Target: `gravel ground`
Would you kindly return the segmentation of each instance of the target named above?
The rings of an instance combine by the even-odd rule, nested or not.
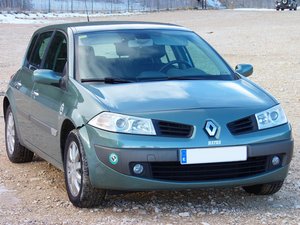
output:
[[[300,149],[300,50],[299,43],[300,31],[299,26],[300,12],[246,11],[238,11],[225,10],[221,11],[178,11],[119,17],[99,18],[99,20],[134,20],[167,22],[179,24],[195,30],[218,50],[232,66],[241,63],[250,63],[254,65],[255,72],[251,79],[272,93],[282,104],[293,127],[295,142],[294,156],[290,171],[282,190],[273,196],[259,197],[247,194],[239,188],[231,189],[211,189],[192,191],[143,192],[108,196],[106,204],[98,208],[92,209],[79,209],[72,206],[68,200],[63,181],[63,173],[38,157],[32,163],[24,164],[13,164],[8,161],[5,151],[3,113],[0,111],[0,212],[0,224],[203,224],[300,224],[300,175],[299,171]],[[0,60],[0,96],[2,96],[10,76],[18,69],[28,42],[33,31],[43,25],[18,25],[0,24],[0,47],[1,51]],[[79,18],[67,21],[84,20]]]

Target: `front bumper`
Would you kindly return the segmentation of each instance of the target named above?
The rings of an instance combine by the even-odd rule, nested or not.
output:
[[[193,189],[207,187],[243,186],[272,182],[275,181],[284,180],[287,175],[290,163],[293,153],[293,140],[285,140],[259,144],[252,144],[247,146],[248,158],[267,156],[265,172],[258,173],[243,177],[235,177],[227,179],[221,178],[206,180],[186,181],[153,179],[151,168],[151,163],[156,162],[160,162],[164,163],[171,162],[179,162],[179,149],[125,149],[109,148],[97,145],[94,146],[95,156],[92,160],[94,167],[90,171],[90,178],[93,185],[98,188],[117,190],[130,190],[134,191],[141,190],[185,189]],[[132,171],[132,163],[143,163],[147,168],[145,173],[141,175],[134,175]],[[270,157],[276,155],[281,157],[281,165],[274,167],[270,167]],[[112,153],[116,154],[119,160],[117,164],[112,164],[109,158]]]

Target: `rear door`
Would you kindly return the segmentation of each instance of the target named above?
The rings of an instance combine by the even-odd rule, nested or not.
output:
[[[57,85],[49,85],[38,83],[34,83],[32,94],[32,101],[31,108],[33,109],[31,113],[32,126],[33,126],[32,133],[34,140],[34,145],[46,154],[54,159],[58,162],[61,162],[59,129],[59,120],[64,109],[64,105],[62,101],[65,90]],[[61,76],[65,75],[65,71],[67,60],[67,38],[62,32],[56,31],[49,47],[42,66],[43,69],[48,69],[52,70]]]

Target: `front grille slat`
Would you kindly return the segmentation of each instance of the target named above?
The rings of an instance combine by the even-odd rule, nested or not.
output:
[[[219,177],[221,176],[215,175],[205,175],[201,177],[202,179],[202,181],[211,180],[215,179],[215,180],[219,179],[224,179],[225,177],[230,178],[232,178],[232,175],[234,175],[234,178],[240,177],[244,177],[249,176],[249,172],[245,172],[243,173],[228,174],[224,174],[223,173],[222,178]],[[161,179],[169,180],[173,180],[180,181],[181,179],[193,181],[198,181],[199,176],[197,175],[186,175],[183,177],[184,176],[172,175],[171,176],[167,176],[163,177],[162,175]],[[252,172],[255,173],[261,173],[264,171],[260,170],[256,170]]]
[[[183,171],[177,172],[175,173],[177,174],[171,175],[170,176],[170,172],[166,172],[166,170],[164,173],[160,172],[156,174],[162,177],[169,177],[171,176],[176,177],[180,177],[183,175],[186,177],[198,177],[198,174],[201,173],[203,172],[201,171],[189,172],[189,174],[186,174],[188,173]],[[234,175],[243,174],[247,174],[249,171],[249,169],[246,169],[246,171],[242,170],[233,172],[228,170],[221,173],[218,171],[220,173],[216,174],[216,173],[211,171],[209,175],[208,173],[202,176],[203,178],[206,177],[220,177],[220,175],[224,176],[226,175],[230,175],[230,176]],[[259,168],[251,169],[251,172],[255,173],[256,172],[260,172],[265,170],[265,167],[263,167]]]
[[[186,165],[182,165],[178,162],[151,162],[150,167],[152,171],[152,178],[154,179],[174,181],[205,181],[216,180],[231,179],[251,176],[266,172],[267,168],[268,156],[263,156],[261,157],[254,157],[250,158],[246,161],[234,162],[216,163],[198,164]]]
[[[213,173],[218,172],[218,174],[225,173],[232,171],[232,168],[224,169],[224,167],[221,173],[220,170],[201,170],[193,171],[189,171],[190,174],[197,173]],[[243,167],[239,168],[239,171],[245,170],[249,170],[254,171],[256,169],[262,169],[266,168],[264,166],[260,167],[256,166],[249,166],[247,167]],[[167,170],[163,171],[164,170],[160,171],[159,170],[159,174],[163,175],[164,174],[168,174],[171,172]],[[180,170],[176,170],[172,172],[176,173],[174,172],[179,173],[186,173],[186,171]]]
[[[163,136],[176,137],[183,138],[187,138],[191,137],[193,130],[193,126],[189,125],[171,122],[163,121],[154,121],[155,127],[158,134],[158,135]]]
[[[233,135],[237,135],[244,134],[256,131],[258,130],[257,123],[255,117],[256,116],[250,116],[245,118],[244,118],[228,123],[227,126],[230,131]]]
[[[226,166],[224,163],[213,163],[209,166],[210,167],[206,166],[210,164],[193,164],[187,165],[191,168],[189,169],[193,169],[193,167],[196,169],[203,168],[207,169],[209,168],[211,169],[216,168],[216,169],[220,168],[220,167],[224,169]],[[262,160],[257,160],[254,162],[252,162],[244,163],[244,160],[243,163],[234,163],[235,162],[229,163],[231,164],[227,166],[231,168],[235,166],[239,167],[252,166],[256,166],[261,163],[262,164],[266,163],[265,162],[265,159],[260,159]],[[177,163],[173,163],[173,165],[169,165],[167,166],[162,164],[160,165],[152,165],[152,167],[159,169],[164,169],[171,170],[178,169],[185,170],[185,168],[183,167],[178,167],[178,163],[176,162]],[[172,163],[167,163],[170,164]]]

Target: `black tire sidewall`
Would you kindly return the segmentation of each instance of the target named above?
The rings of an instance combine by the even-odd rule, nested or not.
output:
[[[79,132],[76,130],[72,130],[68,136],[65,147],[64,154],[64,160],[65,180],[67,192],[70,200],[74,206],[82,208],[88,208],[95,207],[101,204],[105,198],[106,192],[105,190],[96,188],[91,184],[89,174],[89,170],[88,163],[82,142],[81,143]],[[67,176],[66,163],[67,155],[69,146],[73,140],[78,146],[81,160],[81,185],[80,190],[77,196],[72,195],[69,189]]]
[[[10,161],[14,163],[22,163],[31,162],[33,158],[34,154],[33,152],[29,150],[21,144],[19,139],[16,122],[14,114],[11,108],[11,106],[8,106],[6,110],[5,119],[5,142],[7,155]],[[13,118],[14,124],[15,137],[14,138],[15,143],[14,144],[14,149],[12,153],[9,152],[8,149],[7,133],[8,117],[11,112]]]
[[[244,186],[243,189],[247,192],[251,194],[260,195],[270,195],[274,194],[279,191],[282,187],[284,182],[284,180],[280,180],[282,181],[270,182],[272,183],[261,184],[250,186]]]

